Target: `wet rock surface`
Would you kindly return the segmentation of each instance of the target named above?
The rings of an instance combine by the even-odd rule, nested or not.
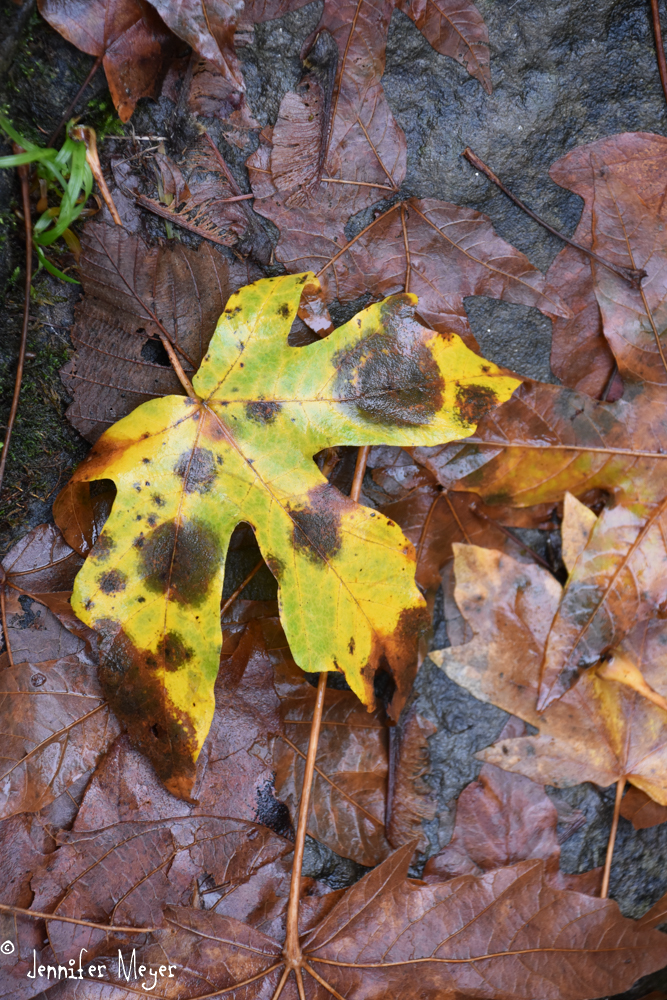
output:
[[[404,194],[438,198],[478,209],[490,216],[498,233],[545,271],[561,246],[460,157],[468,144],[519,196],[552,225],[570,235],[576,226],[583,203],[548,179],[549,165],[574,147],[618,132],[642,130],[666,134],[667,112],[656,66],[649,7],[647,0],[555,0],[541,5],[528,0],[477,0],[490,32],[494,92],[490,96],[454,61],[435,53],[407,16],[395,12],[390,27],[384,85],[392,111],[407,135],[409,165]],[[7,483],[26,497],[3,500],[0,540],[2,550],[34,524],[46,520],[57,487],[88,447],[63,418],[67,401],[58,377],[78,290],[41,275],[35,283],[29,349],[41,358],[23,395]],[[16,126],[34,140],[55,128],[93,63],[43,23],[29,0],[19,8],[9,0],[1,0],[0,66],[5,68],[0,96]],[[439,726],[431,740],[432,784],[438,796],[439,818],[428,831],[434,850],[448,841],[453,823],[452,801],[481,767],[473,753],[496,740],[506,718],[505,713],[481,703],[452,683],[427,660],[419,675],[414,693],[419,710]],[[273,124],[282,95],[296,85],[301,75],[300,48],[319,20],[320,0],[277,21],[257,26],[252,43],[241,50],[251,109],[260,124]],[[482,298],[469,298],[465,306],[484,355],[535,379],[555,381],[549,369],[550,322],[535,310]],[[667,825],[637,833],[621,819],[611,881],[611,894],[628,916],[638,916],[667,889]],[[2,420],[6,419],[12,391],[22,303],[22,239],[12,205],[19,198],[15,176],[0,170],[0,290],[4,329],[0,348]],[[614,793],[587,785],[558,793],[586,814],[587,824],[563,845],[562,867],[579,872],[603,863]],[[141,102],[130,124],[138,135],[167,135],[167,151],[178,156],[192,135],[192,122],[168,99]],[[103,162],[120,155],[130,128],[120,129],[115,122],[102,71],[98,72],[78,109],[102,137]],[[311,843],[308,853],[309,871],[342,886],[355,877],[348,865]],[[206,122],[243,190],[249,190],[243,164],[253,143],[242,150],[226,142],[218,122]],[[149,241],[163,232],[156,220],[136,221]],[[437,618],[433,649],[447,644],[443,623]],[[44,429],[45,411],[48,434],[34,451],[34,436]],[[657,988],[655,976],[632,995]],[[269,222],[259,220],[266,233],[276,235]]]

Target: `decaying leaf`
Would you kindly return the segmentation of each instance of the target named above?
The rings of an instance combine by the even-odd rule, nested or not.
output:
[[[664,240],[662,164],[665,156],[665,139],[640,133],[606,139],[568,154],[553,175],[586,199],[592,247],[614,264],[645,269],[648,275],[637,288],[597,262],[591,275],[607,336],[625,387],[624,398],[613,404],[597,403],[564,389],[536,385],[523,387],[509,405],[479,427],[476,444],[415,456],[437,474],[443,486],[458,478],[457,489],[473,489],[488,501],[524,505],[562,499],[565,489],[581,497],[598,490],[614,495],[615,504],[602,511],[570,577],[545,650],[539,705],[544,707],[563,694],[585,668],[594,665],[606,651],[618,645],[629,628],[661,607],[667,597],[664,568],[667,558],[662,535],[666,488],[664,454],[667,365],[661,339],[664,290],[663,244]]]
[[[559,813],[556,803],[544,792],[544,787],[521,775],[506,771],[490,764],[484,764],[477,779],[462,791],[457,801],[455,827],[449,844],[427,861],[423,877],[429,883],[442,881],[465,874],[480,874],[530,859],[542,859],[555,886],[598,895],[602,868],[579,875],[565,875],[559,871],[560,845],[586,821],[578,810],[570,810],[568,814]],[[505,739],[524,735],[525,727],[518,719],[511,719],[499,737]],[[557,833],[559,823],[563,829]]]
[[[97,762],[118,732],[118,724],[110,712],[100,689],[95,664],[84,654],[73,654],[40,662],[23,662],[11,668],[4,653],[0,661],[0,715],[2,719],[2,781],[1,812],[4,817],[20,812],[38,811],[51,802]]]
[[[252,223],[252,214],[245,203],[233,200],[239,191],[232,183],[228,168],[214,143],[205,135],[181,156],[181,166],[162,153],[155,156],[162,196],[159,201],[144,195],[135,195],[138,204],[163,217],[172,223],[221,246],[231,246],[237,243]],[[269,257],[268,250],[263,254],[259,256]]]
[[[104,699],[98,682],[91,632],[75,616],[68,599],[76,575],[82,562],[53,525],[39,525],[22,538],[4,558],[7,635],[14,665],[7,651],[0,656],[0,739],[2,762],[0,769],[0,817],[8,817],[17,813],[41,811],[97,764],[119,729]]]
[[[139,98],[156,96],[174,50],[174,38],[151,4],[143,0],[39,0],[38,7],[43,17],[72,44],[90,55],[103,58],[103,63],[112,99],[122,121],[129,121]]]
[[[230,299],[194,383],[198,399],[171,396],[149,402],[106,432],[72,478],[75,485],[111,478],[119,490],[110,518],[77,579],[72,602],[78,616],[101,633],[101,679],[111,705],[173,790],[189,795],[196,761],[213,716],[213,686],[220,658],[219,604],[228,539],[240,520],[250,523],[269,566],[278,580],[281,619],[295,660],[309,671],[340,669],[365,705],[374,704],[373,677],[383,655],[396,681],[394,711],[399,710],[416,667],[416,640],[425,623],[424,602],[413,584],[414,554],[396,524],[336,493],[310,460],[315,453],[338,443],[425,443],[470,434],[484,411],[509,396],[518,383],[472,353],[454,336],[427,331],[413,320],[414,296],[399,296],[367,309],[327,338],[296,353],[286,343],[307,275],[261,280]]]
[[[290,852],[292,845],[265,827],[235,819],[199,816],[123,823],[99,831],[60,833],[60,845],[36,875],[34,909],[72,917],[113,925],[160,926],[165,905],[188,905],[198,880],[205,874],[214,880],[216,885],[228,889],[237,882],[246,880],[257,869]],[[107,946],[113,933],[71,923],[52,921],[49,927],[49,940],[56,957],[61,961],[85,947],[93,957]],[[128,937],[118,932],[118,944],[137,943],[136,935]]]
[[[387,791],[387,727],[381,709],[369,714],[351,691],[330,690],[327,693],[320,737],[310,812],[307,829],[310,836],[363,865],[372,866],[385,858],[391,849],[385,835],[385,815]],[[283,734],[275,743],[276,794],[288,807],[295,823],[297,817],[316,692],[300,671],[288,668],[279,674],[278,689],[282,696]]]
[[[80,275],[84,292],[71,337],[77,353],[63,370],[63,382],[74,399],[66,414],[71,422],[89,441],[95,441],[104,430],[146,400],[183,391],[171,367],[159,335],[163,333],[171,341],[186,372],[194,374],[203,359],[218,318],[231,292],[247,281],[247,268],[229,262],[206,242],[196,252],[181,245],[148,248],[140,238],[120,228],[95,223],[85,227],[81,239]]]
[[[638,788],[631,786],[625,794],[621,802],[620,813],[623,817],[631,822],[636,830],[649,828],[667,822],[667,807],[658,804]]]
[[[501,741],[477,756],[497,766],[526,775],[537,782],[563,788],[589,780],[605,788],[623,777],[663,805],[667,805],[667,713],[625,685],[603,679],[594,671],[583,674],[572,689],[542,712],[536,708],[539,676],[547,636],[560,601],[562,587],[544,568],[517,562],[505,554],[472,546],[455,546],[456,602],[475,633],[468,644],[429,655],[450,677],[481,700],[491,702],[537,727],[539,735]]]
[[[319,1000],[332,996],[363,1000],[385,996],[449,996],[510,1000],[583,1000],[626,988],[667,961],[667,942],[661,933],[640,928],[621,916],[615,903],[550,886],[542,861],[528,861],[479,876],[464,876],[431,885],[406,878],[413,848],[409,845],[396,852],[327,907],[327,896],[318,901],[326,914],[301,938],[304,955],[303,978],[306,997]],[[161,985],[163,997],[200,996],[223,991],[234,1000],[280,996],[282,1000],[295,1000],[304,994],[283,963],[282,942],[233,917],[182,906],[166,910],[167,929],[158,933],[155,943],[137,954],[146,965],[156,967],[169,961],[179,966],[178,982],[164,978]],[[135,990],[116,975],[112,965],[111,982],[104,983],[104,992],[92,981],[84,983],[86,1000],[130,1000]],[[81,998],[83,994],[75,982],[68,981],[61,996]]]

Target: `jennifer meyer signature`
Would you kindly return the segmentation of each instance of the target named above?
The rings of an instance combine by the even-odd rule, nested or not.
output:
[[[143,965],[137,966],[136,949],[133,949],[129,958],[123,956],[122,951],[118,949],[117,969],[115,977],[113,967],[109,972],[106,965],[97,961],[89,964],[82,959],[88,949],[82,948],[79,953],[78,966],[75,959],[69,959],[66,965],[37,965],[36,950],[33,949],[33,971],[26,972],[29,979],[43,978],[50,979],[77,979],[82,980],[86,977],[95,979],[124,978],[126,982],[142,980],[140,984],[143,990],[149,992],[155,989],[159,978],[174,978],[173,970],[179,967],[175,965],[161,965],[156,968]],[[4,942],[0,949],[5,954],[10,954],[15,949],[5,950],[5,946],[12,942]],[[112,968],[114,963],[110,961]]]

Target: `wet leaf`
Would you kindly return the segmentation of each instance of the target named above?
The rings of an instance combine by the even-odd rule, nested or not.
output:
[[[174,37],[151,5],[143,0],[39,0],[38,8],[43,17],[72,44],[90,55],[103,58],[103,63],[112,99],[122,121],[128,122],[140,97],[156,97],[174,51]]]
[[[631,822],[635,830],[649,828],[667,822],[667,807],[654,802],[647,794],[632,785],[625,794],[621,802],[620,813],[623,817]]]
[[[425,620],[423,601],[413,584],[414,554],[396,524],[350,501],[331,488],[310,458],[335,443],[425,443],[470,433],[484,411],[513,392],[517,382],[467,350],[457,337],[427,331],[413,320],[414,298],[401,295],[368,309],[329,337],[294,354],[286,340],[308,275],[260,281],[229,300],[206,356],[194,380],[197,399],[173,396],[151,401],[106,432],[73,477],[74,484],[112,478],[119,490],[110,518],[77,579],[72,602],[77,614],[101,634],[101,680],[113,708],[172,789],[189,795],[196,761],[213,716],[213,684],[218,670],[221,638],[218,611],[228,539],[239,521],[248,521],[278,582],[281,619],[295,660],[309,671],[340,669],[365,705],[374,705],[372,678],[383,655],[398,687],[393,710],[399,710],[416,666],[417,639]],[[317,591],[317,606],[303,596]]]
[[[465,996],[495,1000],[528,1000],[537,996],[557,1000],[585,1000],[631,986],[638,977],[660,967],[667,959],[667,943],[661,934],[645,930],[621,916],[614,902],[551,887],[542,861],[529,861],[480,876],[465,876],[434,885],[405,878],[413,849],[409,846],[399,850],[340,897],[321,921],[303,936],[305,995],[313,1000],[324,1000],[332,994],[354,1000],[368,1000],[381,996]],[[293,971],[278,990],[284,966],[281,941],[229,917],[191,908],[171,908],[164,914],[169,928],[159,933],[157,942],[141,953],[143,961],[155,967],[168,959],[179,966],[179,981],[162,980],[163,996],[200,995],[225,990],[235,1000],[274,996],[294,1000],[299,996]],[[103,984],[105,1000],[128,1000],[135,993],[120,979]],[[79,987],[68,981],[65,997],[82,997]],[[103,996],[86,983],[86,1000]]]
[[[505,554],[472,546],[455,546],[456,602],[475,635],[468,644],[429,655],[449,676],[481,700],[491,702],[538,728],[539,735],[501,741],[478,755],[487,762],[524,775],[540,783],[566,787],[589,780],[605,788],[623,777],[663,805],[667,805],[667,714],[627,686],[603,679],[594,670],[583,674],[573,688],[542,712],[536,708],[540,667],[549,630],[561,598],[561,586],[544,568],[516,562]]]
[[[464,874],[479,874],[530,859],[543,859],[554,886],[586,892],[592,879],[598,882],[594,895],[598,895],[602,869],[579,876],[563,875],[559,870],[561,844],[586,822],[583,814],[573,808],[565,815],[558,811],[556,803],[544,792],[544,787],[521,775],[506,771],[490,764],[484,764],[477,780],[465,787],[457,801],[454,831],[448,845],[427,861],[423,877],[428,883],[439,882]],[[510,719],[500,736],[500,740],[525,736],[525,726],[517,719]],[[564,829],[557,833],[559,823]]]
[[[264,827],[236,819],[199,816],[150,821],[137,820],[97,831],[60,833],[60,847],[36,874],[34,909],[110,925],[160,926],[165,905],[188,905],[196,889],[198,879],[208,875],[218,885],[227,889],[246,879],[257,869],[291,851],[292,845]],[[61,961],[85,947],[93,958],[115,937],[118,946],[138,943],[136,935],[128,936],[69,923],[52,921],[49,930],[49,940],[56,957]]]
[[[458,0],[415,1],[401,0],[398,6],[412,19],[436,51],[452,57],[462,64],[472,76],[478,79],[490,95],[492,91],[488,44],[488,31],[477,8],[469,1],[462,3]]]
[[[89,441],[95,441],[103,431],[142,402],[183,391],[169,363],[169,359],[158,335],[161,331],[172,341],[185,371],[192,375],[200,364],[228,296],[248,279],[246,269],[227,261],[212,246],[204,244],[196,251],[172,242],[168,247],[147,247],[141,239],[119,227],[89,223],[82,232],[81,279],[84,295],[71,336],[77,353],[63,370],[63,380],[74,401],[67,411],[68,419]]]
[[[99,760],[118,732],[118,726],[105,701],[98,682],[96,666],[84,654],[74,655],[40,662],[25,662],[10,668],[5,655],[0,662],[0,715],[2,719],[2,783],[1,814],[7,817],[19,812],[38,811],[55,799]]]

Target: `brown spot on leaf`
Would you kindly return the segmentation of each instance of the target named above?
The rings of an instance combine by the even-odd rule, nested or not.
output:
[[[174,469],[175,473],[184,480],[184,487],[187,494],[196,492],[202,494],[209,492],[213,485],[217,474],[214,454],[207,449],[196,447],[191,450],[182,452]]]
[[[111,553],[116,547],[116,543],[108,533],[102,533],[97,540],[93,548],[91,555],[96,561],[101,562],[106,561]]]
[[[401,307],[401,296],[398,304],[390,299],[383,311],[384,326],[360,341],[353,348],[339,351],[333,358],[334,367],[338,369],[336,391],[341,399],[350,403],[364,418],[373,422],[390,426],[418,426],[429,424],[442,404],[443,380],[436,362],[429,349],[413,337],[408,345],[405,335],[399,336],[398,322],[406,306]]]
[[[288,303],[282,303],[276,310],[277,315],[281,316],[282,318],[287,319],[290,313],[290,309]]]
[[[137,649],[127,635],[111,622],[106,636],[102,627],[101,657],[99,676],[104,693],[113,711],[127,730],[134,745],[150,759],[157,773],[173,794],[187,798],[191,790],[195,772],[194,758],[197,748],[194,729],[186,716],[169,700],[159,674],[155,674],[156,657],[145,650]]]
[[[160,494],[155,493],[151,496],[151,500],[157,507],[161,507],[165,505],[165,501]]]
[[[258,423],[266,424],[274,422],[276,415],[281,411],[281,404],[276,402],[259,400],[259,401],[250,402],[246,404],[245,409],[246,417]]]
[[[165,522],[147,536],[141,552],[142,569],[146,587],[150,592],[165,593],[169,590],[170,596],[181,603],[197,607],[205,598],[212,580],[223,558],[219,537],[200,521],[192,520],[177,525],[174,521]]]
[[[174,631],[167,633],[161,642],[158,651],[161,664],[167,671],[174,671],[178,669],[192,658],[194,651],[191,647],[187,646],[180,634]]]
[[[98,585],[100,590],[105,594],[109,595],[121,592],[126,589],[126,575],[117,570],[112,570],[101,575],[98,579]]]
[[[340,502],[336,491],[328,486],[310,491],[311,505],[301,509],[288,509],[293,525],[293,542],[295,549],[306,555],[312,562],[317,563],[332,558],[341,548],[340,527]]]
[[[468,424],[477,424],[482,417],[499,402],[494,390],[486,386],[468,385],[457,387],[456,396],[456,403],[461,419]]]

